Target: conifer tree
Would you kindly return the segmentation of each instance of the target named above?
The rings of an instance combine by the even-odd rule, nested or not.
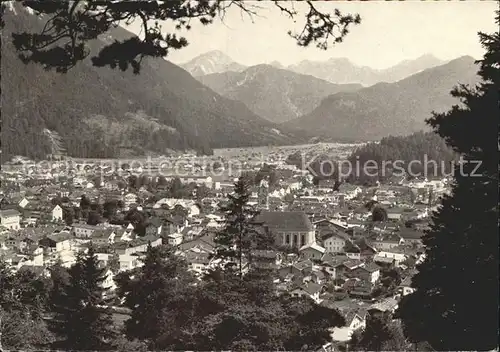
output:
[[[216,245],[216,251],[214,257],[223,261],[227,270],[236,270],[242,277],[244,263],[243,262],[245,257],[248,259],[252,244],[252,238],[255,238],[256,232],[254,227],[255,223],[254,218],[259,213],[248,204],[250,196],[250,184],[246,178],[240,177],[235,185],[233,194],[229,195],[229,200],[227,205],[220,208],[225,213],[226,219],[226,223],[224,229],[217,234],[214,241]]]
[[[399,322],[397,321],[391,321],[391,317],[388,315],[374,316],[368,315],[366,319],[366,327],[365,327],[354,332],[349,343],[349,350],[354,351],[404,351],[409,349],[410,345],[405,338]]]
[[[41,347],[50,341],[50,333],[42,316],[47,303],[48,283],[44,278],[37,277],[32,271],[19,271],[15,274],[4,261],[0,259],[0,350],[2,350],[2,346],[6,348],[19,349],[32,349],[36,347]]]
[[[387,221],[388,217],[388,215],[386,209],[380,206],[374,206],[372,212],[372,221]]]
[[[499,132],[500,36],[498,31],[492,35],[480,34],[480,40],[487,51],[480,63],[479,73],[484,81],[474,89],[462,86],[451,93],[460,98],[464,106],[454,106],[448,113],[434,115],[429,122],[454,150],[462,155],[464,162],[455,168],[455,178],[451,195],[442,197],[440,209],[433,214],[432,226],[423,239],[426,250],[426,260],[417,267],[419,272],[411,282],[417,292],[403,297],[398,313],[404,323],[405,334],[413,341],[427,341],[435,350],[490,350],[498,347],[498,238],[498,172]],[[498,11],[495,23],[500,24]]]
[[[155,342],[163,333],[167,327],[166,324],[173,310],[170,304],[176,297],[181,296],[185,293],[184,289],[192,282],[192,277],[187,271],[187,263],[182,259],[175,255],[173,249],[161,246],[155,247],[148,246],[143,266],[131,273],[121,273],[117,279],[118,285],[118,296],[125,298],[124,305],[132,310],[131,317],[125,324],[126,335],[130,340],[137,339],[147,342],[149,346],[154,346]]]
[[[108,262],[108,266],[110,270],[112,270],[115,274],[119,272],[120,269],[120,265],[119,256],[117,253],[113,253],[110,257]]]
[[[105,269],[98,268],[98,263],[94,248],[90,247],[86,254],[79,253],[76,262],[69,270],[69,279],[63,290],[58,302],[54,302],[54,308],[55,317],[51,325],[51,330],[61,338],[56,344],[66,349],[85,350],[100,350],[108,348],[110,342],[114,335],[111,311],[107,307],[109,302],[106,297],[107,291],[102,285],[105,278]]]

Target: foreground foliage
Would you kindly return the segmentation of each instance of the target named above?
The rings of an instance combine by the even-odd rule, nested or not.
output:
[[[475,89],[460,87],[454,91],[453,95],[461,98],[464,106],[454,106],[448,113],[436,115],[428,121],[454,150],[462,155],[466,163],[456,168],[455,179],[451,195],[443,197],[440,208],[433,216],[433,223],[423,240],[426,247],[426,260],[418,266],[419,273],[412,280],[416,292],[405,297],[400,305],[399,314],[404,323],[405,332],[412,341],[428,341],[436,350],[491,350],[498,346],[498,222],[499,118],[498,109],[500,78],[500,69],[498,65],[500,54],[500,35],[497,31],[493,35],[480,34],[481,42],[487,51],[480,63],[480,74],[484,81]],[[500,23],[498,12],[495,22]]]
[[[180,49],[188,45],[186,38],[177,36],[175,30],[190,29],[193,25],[191,20],[197,20],[203,25],[209,25],[218,17],[222,19],[231,8],[239,9],[251,17],[258,14],[260,7],[247,1],[210,1],[206,0],[193,2],[181,0],[129,2],[131,1],[65,1],[51,2],[31,0],[21,2],[37,13],[47,16],[46,25],[41,32],[28,32],[14,33],[13,42],[23,61],[38,63],[49,69],[53,68],[60,72],[66,72],[91,54],[88,42],[107,32],[122,23],[130,24],[135,21],[141,25],[143,38],[135,36],[126,40],[113,42],[100,50],[92,59],[94,66],[118,68],[124,71],[131,67],[135,73],[139,73],[141,60],[145,57],[166,57],[171,50]],[[348,32],[350,25],[360,23],[359,15],[343,14],[337,9],[331,13],[320,11],[312,1],[307,1],[304,26],[300,33],[288,33],[301,46],[308,46],[313,42],[318,48],[326,49],[330,46],[341,41]],[[293,5],[273,1],[274,5],[281,10],[283,14],[293,19],[297,18],[298,12]],[[161,21],[171,21],[175,26],[174,33],[165,33],[161,25]],[[6,5],[2,4],[1,9],[3,14]]]

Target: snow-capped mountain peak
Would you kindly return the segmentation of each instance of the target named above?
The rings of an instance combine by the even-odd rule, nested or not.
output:
[[[243,71],[246,67],[236,62],[230,57],[221,51],[219,50],[215,50],[200,55],[180,66],[189,72],[194,76],[201,76],[209,74],[226,72],[227,71],[236,71],[238,72]]]

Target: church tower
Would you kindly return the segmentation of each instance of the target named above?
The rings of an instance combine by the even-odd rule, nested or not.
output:
[[[258,205],[259,209],[264,210],[268,210],[269,208],[269,185],[268,180],[264,179],[260,182],[259,186],[258,195]]]

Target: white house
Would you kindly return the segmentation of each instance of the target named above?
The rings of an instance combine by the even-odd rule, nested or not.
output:
[[[87,239],[91,237],[93,233],[99,229],[101,229],[97,226],[84,224],[74,224],[72,230],[73,233],[76,238],[80,238]]]
[[[71,250],[71,241],[72,237],[69,232],[63,231],[58,233],[52,234],[40,239],[39,244],[50,251],[55,252],[59,252]]]
[[[398,292],[401,296],[405,296],[414,292],[415,290],[412,286],[412,276],[409,276],[405,278],[398,287]]]
[[[344,251],[344,248],[347,242],[347,238],[343,236],[340,234],[332,234],[327,238],[325,239],[323,244],[327,252],[336,253],[340,253]]]
[[[45,264],[44,263],[43,247],[37,247],[31,251],[30,252],[30,258],[28,262],[24,265],[37,266],[42,266]]]
[[[311,281],[300,286],[291,291],[290,290],[290,295],[294,297],[301,297],[305,296],[310,298],[316,302],[317,303],[321,302],[320,301],[320,294],[323,288],[323,286],[315,283]]]
[[[137,203],[137,195],[136,195],[132,193],[127,193],[123,198],[124,206],[126,210],[130,209],[130,206],[133,204]]]
[[[1,226],[12,230],[16,230],[20,229],[20,217],[21,215],[17,210],[13,209],[7,209],[5,210],[0,210],[0,214]]]
[[[332,330],[332,339],[335,341],[346,341],[350,340],[351,336],[352,336],[353,332],[359,329],[365,328],[366,324],[366,311],[363,309],[356,310],[352,310],[348,312],[345,316],[346,325],[342,327],[337,327]]]
[[[304,246],[300,248],[299,252],[304,259],[313,259],[320,260],[323,256],[325,252],[325,248],[322,247],[316,243],[310,243],[312,244],[307,244]]]
[[[63,209],[58,205],[56,205],[52,210],[52,221],[62,221],[63,219]]]
[[[100,229],[96,231],[94,231],[91,237],[91,241],[99,245],[113,244],[115,239],[116,235],[115,231],[111,228],[107,229]]]
[[[114,280],[114,274],[109,268],[105,273],[105,279],[102,281],[101,286],[108,292],[105,292],[105,297],[107,296],[111,296],[113,292],[116,288],[116,284]]]
[[[174,246],[181,244],[183,240],[183,235],[180,233],[174,233],[167,236],[168,242],[169,245]]]
[[[407,259],[407,255],[401,253],[385,251],[380,251],[374,256],[373,260],[374,262],[389,263],[394,263],[395,266],[399,266],[401,263]]]
[[[188,270],[189,270],[197,274],[203,274],[207,269],[210,263],[210,258],[209,254],[210,253],[189,251],[185,253],[186,262],[187,261],[189,265]]]
[[[120,271],[127,271],[142,266],[142,262],[138,256],[134,254],[120,254],[119,257]]]

